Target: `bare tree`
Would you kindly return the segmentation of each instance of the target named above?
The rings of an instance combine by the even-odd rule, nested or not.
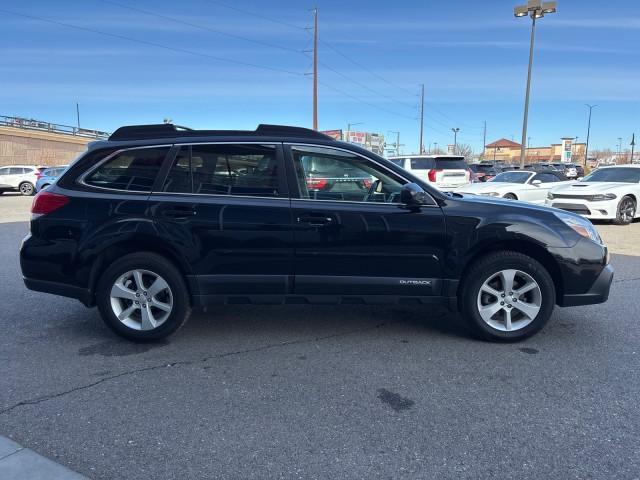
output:
[[[466,144],[457,144],[456,154],[464,157],[466,161],[470,161],[474,156],[474,152],[472,147],[470,145]]]

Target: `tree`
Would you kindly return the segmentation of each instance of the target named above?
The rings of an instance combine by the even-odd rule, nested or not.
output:
[[[458,144],[457,147],[455,154],[458,155],[462,156],[466,159],[465,160],[469,161],[474,157],[474,153],[473,149],[470,145],[466,144]]]

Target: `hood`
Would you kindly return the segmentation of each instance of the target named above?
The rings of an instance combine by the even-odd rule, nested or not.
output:
[[[474,194],[470,194],[459,192],[457,192],[462,198],[456,198],[456,200],[464,202],[472,202],[477,204],[481,204],[489,206],[496,206],[507,207],[513,210],[518,210],[524,214],[532,210],[547,212],[557,210],[553,208],[541,205],[536,205],[532,203],[511,200],[498,197],[475,196]]]
[[[551,189],[553,193],[565,194],[586,195],[605,193],[617,190],[618,188],[628,189],[632,184],[616,182],[571,182]]]
[[[519,183],[497,182],[493,182],[489,181],[491,182],[475,183],[462,187],[457,191],[466,193],[477,194],[491,192],[499,192],[503,190],[510,190],[517,189],[521,188],[524,184]]]

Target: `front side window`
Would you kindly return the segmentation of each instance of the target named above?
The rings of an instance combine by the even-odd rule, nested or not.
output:
[[[508,171],[499,174],[490,181],[494,182],[517,183],[525,184],[532,175],[531,172]]]
[[[105,162],[92,172],[84,179],[84,183],[91,186],[117,190],[140,192],[150,192],[158,172],[169,150],[169,146],[126,150],[117,154]]]
[[[535,176],[533,180],[539,180],[543,183],[548,183],[557,182],[561,180],[555,175],[550,173],[549,173],[540,173]]]
[[[10,169],[9,174],[14,175],[20,175],[24,174],[24,170],[26,169],[19,167],[13,167],[11,168]]]
[[[278,163],[275,146],[265,145],[204,145],[182,146],[168,175],[163,188],[164,192],[272,197],[280,196]]]
[[[319,200],[395,203],[400,203],[401,179],[373,162],[357,155],[339,150],[317,147],[292,147],[292,151],[301,198]]]

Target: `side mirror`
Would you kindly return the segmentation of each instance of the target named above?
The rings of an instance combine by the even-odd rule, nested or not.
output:
[[[582,181],[584,177],[577,177],[576,180],[580,182]]]
[[[540,186],[542,184],[541,180],[537,179],[531,182],[532,185],[536,186]]]
[[[400,202],[408,206],[412,206],[416,207],[428,203],[429,196],[420,186],[414,183],[406,183],[402,188],[400,192]]]

